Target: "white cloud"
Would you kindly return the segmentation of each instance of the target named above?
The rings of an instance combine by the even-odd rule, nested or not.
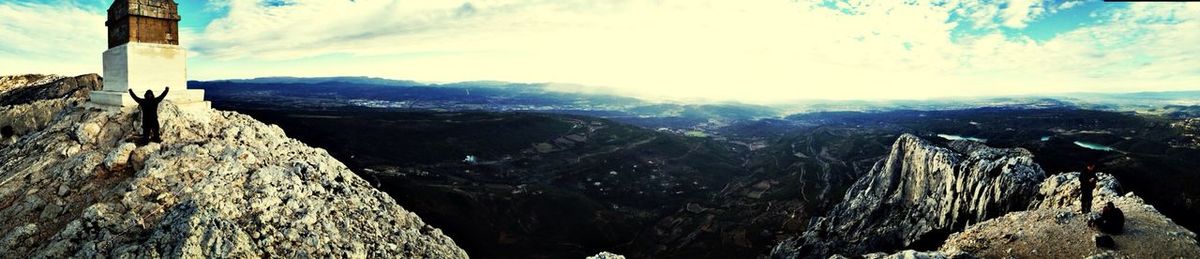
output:
[[[54,5],[17,2],[2,2],[0,6],[0,40],[0,74],[51,73],[70,75],[98,72],[101,66],[99,53],[106,49],[106,31],[103,25],[106,18],[102,13],[70,5]]]
[[[1043,14],[1045,10],[1042,4],[1042,0],[1009,0],[1007,3],[1007,7],[1002,10],[1000,15],[1003,21],[1002,24],[1007,27],[1014,28],[1023,28],[1031,21],[1037,18]]]
[[[254,0],[223,0],[210,3],[209,9],[228,10],[228,16],[214,21],[203,32],[183,31],[180,39],[193,50],[188,74],[194,79],[278,76],[366,75],[432,81],[489,80],[578,83],[607,86],[651,97],[735,99],[746,101],[771,101],[812,98],[911,98],[1080,91],[1121,91],[1197,89],[1200,75],[1200,36],[1200,4],[1133,4],[1097,15],[1098,22],[1040,41],[1000,33],[1002,27],[1018,28],[1066,7],[1035,1],[1011,1],[1007,6],[969,1],[878,1],[850,0],[838,5],[849,10],[830,9],[815,2],[765,1],[688,1],[684,2],[495,0],[460,2],[426,0],[360,0],[356,1],[292,0],[281,6],[267,7]],[[102,13],[37,5],[0,3],[0,16],[16,18],[0,20],[0,35],[26,35],[0,38],[0,73],[28,72],[99,71],[99,57],[104,45]],[[983,33],[950,37],[956,25],[952,13]]]
[[[251,1],[232,1],[230,17],[213,22],[198,45],[204,54],[233,63],[249,60],[283,60],[339,53],[362,57],[386,55],[423,56],[382,62],[351,62],[348,66],[382,75],[441,81],[480,79],[574,82],[622,87],[650,95],[700,97],[726,96],[754,100],[785,98],[874,98],[906,93],[900,88],[879,89],[899,78],[915,81],[959,66],[944,50],[951,45],[948,7],[860,2],[851,3],[861,15],[847,15],[809,3],[778,1],[701,1],[665,3],[634,1],[502,1],[471,2],[474,12],[466,15],[458,11],[463,4],[413,1],[294,1],[291,6],[265,7]],[[297,68],[316,73],[347,68],[345,64],[335,68],[326,66]],[[748,86],[755,91],[728,91]]]
[[[1064,10],[1079,6],[1079,5],[1083,4],[1084,0],[1078,0],[1074,1],[1065,1],[1060,4],[1056,9],[1057,10]]]

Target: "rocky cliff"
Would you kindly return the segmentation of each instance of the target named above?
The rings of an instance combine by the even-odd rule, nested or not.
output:
[[[1046,176],[1027,150],[991,148],[976,142],[959,141],[951,142],[948,147],[940,147],[912,135],[903,135],[896,140],[889,155],[877,164],[867,175],[855,182],[847,192],[845,200],[830,210],[826,216],[814,219],[801,237],[785,241],[773,250],[772,256],[778,258],[825,256],[833,254],[861,254],[873,251],[884,251],[923,245],[936,246],[945,236],[966,226],[1013,211],[1024,210],[1038,191],[1038,185]]]
[[[1087,220],[1097,214],[1079,214],[1080,186],[1077,173],[1062,173],[1047,177],[1031,159],[1029,153],[1021,149],[998,149],[971,142],[950,142],[947,148],[937,147],[914,136],[904,135],[897,140],[890,155],[848,191],[846,200],[823,217],[814,220],[802,237],[785,241],[774,249],[772,257],[778,258],[859,256],[868,258],[1200,258],[1200,247],[1194,233],[1176,224],[1132,193],[1120,194],[1120,185],[1111,175],[1100,173],[1092,206],[1095,212],[1111,201],[1126,214],[1125,233],[1113,236],[1117,249],[1096,248],[1093,238],[1100,233],[1087,226]],[[955,232],[948,235],[937,235],[940,231]],[[904,248],[933,251],[906,250],[888,254]]]
[[[237,113],[210,110],[183,112],[168,102],[160,107],[163,143],[138,146],[131,144],[139,118],[136,110],[108,111],[84,107],[82,89],[98,89],[98,76],[74,78],[4,77],[0,84],[0,126],[14,126],[18,135],[0,141],[0,233],[0,249],[6,256],[71,257],[345,257],[461,258],[467,255],[452,240],[400,206],[387,195],[374,189],[321,149],[313,148],[287,137],[282,130]],[[62,90],[71,80],[84,87],[72,91]]]
[[[85,100],[89,93],[93,90],[99,90],[102,86],[99,76],[92,74],[73,77],[66,77],[51,75],[30,75],[0,76],[0,127],[6,126],[10,127],[19,134],[43,127],[50,121],[52,116],[66,105],[77,105]]]
[[[1095,256],[1099,258],[1200,258],[1200,247],[1197,243],[1196,235],[1163,215],[1132,193],[1120,194],[1118,182],[1108,174],[1099,173],[1099,183],[1094,191],[1095,197],[1092,203],[1093,211],[1097,211],[1108,202],[1113,202],[1116,207],[1122,210],[1126,218],[1124,233],[1112,236],[1118,247],[1112,250],[1096,248],[1092,237],[1099,233],[1087,226],[1087,220],[1091,215],[1079,213],[1079,203],[1080,187],[1077,173],[1056,174],[1041,184],[1038,198],[1029,211],[1014,212],[970,227],[949,237],[939,250],[943,253],[969,254],[986,258],[1012,257],[1021,258],[1085,258]]]
[[[1013,212],[969,227],[963,231],[951,235],[938,250],[923,252],[907,250],[891,254],[881,253],[863,254],[863,258],[1083,258],[1200,258],[1200,246],[1197,242],[1195,234],[1162,215],[1153,207],[1132,193],[1119,194],[1120,185],[1111,175],[1100,173],[1098,186],[1094,190],[1095,198],[1091,204],[1094,212],[1111,201],[1126,214],[1124,232],[1119,235],[1111,235],[1116,244],[1116,249],[1106,249],[1095,247],[1093,237],[1100,233],[1087,226],[1087,220],[1096,215],[1078,213],[1080,189],[1077,172],[1053,175],[1040,185],[1038,196],[1028,211]]]

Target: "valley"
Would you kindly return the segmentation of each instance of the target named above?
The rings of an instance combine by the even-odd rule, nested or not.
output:
[[[581,257],[604,250],[635,257],[678,258],[719,258],[763,256],[778,243],[805,231],[812,217],[823,214],[843,199],[848,188],[882,159],[900,134],[912,134],[937,143],[964,138],[997,147],[1021,147],[1031,151],[1035,160],[1050,174],[1080,170],[1085,164],[1095,163],[1185,227],[1196,229],[1200,194],[1183,183],[1200,181],[1193,158],[1200,153],[1187,116],[1089,110],[1072,107],[984,107],[949,110],[910,110],[815,112],[771,117],[769,112],[727,108],[691,106],[692,112],[679,112],[678,108],[634,111],[465,109],[457,110],[338,105],[300,105],[262,97],[213,98],[215,108],[238,111],[283,128],[290,136],[325,149],[378,188],[391,194],[399,203],[441,227],[473,256],[491,258],[548,258]],[[209,88],[215,97],[225,96]]]

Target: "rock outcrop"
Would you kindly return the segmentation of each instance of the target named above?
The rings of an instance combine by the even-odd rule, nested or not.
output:
[[[596,255],[587,257],[586,259],[625,259],[625,256],[608,252],[601,252],[597,254]]]
[[[1116,243],[1116,249],[1106,249],[1095,247],[1093,237],[1100,233],[1087,225],[1087,220],[1096,214],[1079,214],[1079,203],[1080,187],[1077,173],[1064,173],[1051,176],[1040,185],[1038,197],[1030,206],[1030,210],[1014,212],[969,227],[963,231],[951,235],[938,250],[925,252],[907,250],[888,255],[880,253],[864,254],[864,258],[1103,258],[1200,258],[1200,247],[1194,233],[1176,224],[1132,193],[1119,194],[1120,186],[1111,175],[1099,173],[1097,186],[1094,190],[1093,211],[1097,211],[1109,201],[1125,213],[1125,228],[1121,235],[1110,235]]]
[[[1079,214],[1079,189],[1078,173],[1063,173],[1049,178],[1041,186],[1039,193],[1040,199],[1027,211],[1016,212],[972,226],[949,237],[946,242],[939,250],[948,253],[966,253],[985,258],[1083,258],[1095,256],[1099,258],[1200,258],[1200,247],[1194,233],[1176,224],[1132,193],[1119,194],[1119,184],[1110,175],[1101,173],[1092,206],[1094,212],[1110,201],[1125,214],[1125,225],[1123,234],[1112,236],[1118,246],[1113,250],[1098,248],[1094,245],[1093,236],[1100,233],[1086,225],[1090,214]]]
[[[22,95],[28,100],[0,106],[0,123],[37,120],[21,125],[18,136],[0,144],[0,233],[0,250],[8,257],[329,257],[466,258],[466,254],[451,239],[400,206],[387,195],[374,189],[322,149],[313,148],[287,137],[282,130],[237,113],[209,110],[187,114],[168,102],[159,108],[164,142],[139,146],[130,143],[137,131],[138,114],[136,110],[108,111],[83,107],[83,94]],[[12,92],[29,90],[4,89],[0,97]],[[13,110],[36,111],[31,113],[6,113]]]
[[[1088,219],[1096,216],[1095,212],[1088,214],[1079,214],[1079,198],[1081,191],[1077,172],[1051,175],[1036,186],[1036,194],[1021,199],[1028,202],[1014,201],[1005,208],[1012,209],[1022,203],[1028,204],[1028,210],[1017,211],[980,222],[948,236],[940,247],[932,251],[905,250],[893,253],[846,253],[864,258],[929,258],[933,259],[950,258],[1200,258],[1200,245],[1195,234],[1172,221],[1132,193],[1120,194],[1120,184],[1109,174],[1099,173],[1097,186],[1094,190],[1093,211],[1099,211],[1107,202],[1111,202],[1125,213],[1124,233],[1111,236],[1116,244],[1116,249],[1097,248],[1093,238],[1101,233],[1087,225]],[[797,239],[776,247],[774,257],[811,257],[824,256],[806,251],[800,246],[813,244],[813,240]],[[951,143],[952,149],[963,150],[963,143]],[[841,255],[835,254],[829,258],[848,258]],[[876,251],[886,251],[895,249],[883,247]],[[896,216],[883,215],[878,217],[885,219]],[[877,226],[887,230],[891,225]],[[834,237],[844,236],[848,233],[840,233]],[[807,232],[805,238],[812,238]]]
[[[988,147],[980,143],[965,141],[950,142],[949,148],[939,147],[918,137],[906,134],[897,139],[890,154],[848,190],[844,201],[836,206],[824,217],[815,218],[801,237],[785,241],[772,251],[773,258],[821,257],[836,254],[862,254],[874,251],[885,251],[920,245],[936,246],[945,236],[966,226],[1013,211],[1026,209],[1038,190],[1038,185],[1045,177],[1043,170],[1034,162],[1030,153],[1023,149],[1005,149]]]
[[[0,77],[0,127],[10,127],[19,135],[45,126],[50,121],[52,116],[67,105],[76,104],[85,101],[86,96],[93,90],[99,90],[102,86],[99,75],[91,74],[74,77],[66,77],[50,75],[30,75],[4,76]]]
[[[86,98],[92,90],[98,90],[102,88],[101,78],[95,74],[88,74],[74,77],[66,77],[51,75],[32,75],[6,76],[0,77],[0,106],[19,105],[43,100],[64,99],[77,99]]]

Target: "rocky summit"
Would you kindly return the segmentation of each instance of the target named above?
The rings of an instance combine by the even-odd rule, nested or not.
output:
[[[1027,150],[992,148],[976,142],[956,141],[949,143],[949,148],[937,146],[914,135],[905,134],[898,138],[888,156],[876,164],[868,174],[854,183],[847,192],[845,200],[833,208],[826,216],[813,219],[802,237],[785,241],[774,249],[773,257],[788,258],[837,254],[861,254],[873,251],[899,249],[904,247],[919,246],[923,242],[937,244],[947,235],[973,222],[978,222],[1012,211],[1025,209],[1045,175]]]
[[[912,135],[903,135],[896,141],[891,153],[848,191],[846,200],[824,217],[815,219],[803,236],[785,241],[774,249],[772,258],[822,257],[839,258],[850,256],[867,258],[1200,258],[1200,249],[1195,234],[1163,215],[1132,193],[1120,194],[1121,186],[1111,174],[1099,173],[1091,206],[1093,213],[1079,213],[1081,189],[1077,172],[1055,174],[1048,177],[1025,150],[991,148],[977,142],[951,141],[948,148],[939,147]],[[1102,234],[1087,224],[1108,201],[1125,213],[1124,233],[1110,236],[1116,244],[1115,248],[1098,248],[1094,239]]]
[[[1094,211],[1099,211],[1107,202],[1111,202],[1125,214],[1124,232],[1118,235],[1111,235],[1116,244],[1116,249],[1097,248],[1093,239],[1098,232],[1088,227],[1087,220],[1097,214],[1080,214],[1078,173],[1064,173],[1048,178],[1041,186],[1039,193],[1040,198],[1029,211],[1014,212],[970,227],[959,233],[952,235],[939,250],[944,253],[959,254],[964,253],[986,258],[1012,257],[1023,258],[1200,258],[1200,249],[1194,233],[1182,227],[1131,192],[1120,195],[1120,185],[1111,175],[1100,173],[1098,185],[1094,190],[1095,197],[1091,205]]]
[[[864,258],[928,258],[933,259],[956,258],[1194,258],[1200,257],[1200,246],[1197,242],[1195,234],[1166,217],[1133,193],[1119,194],[1120,184],[1109,174],[1099,173],[1098,185],[1094,190],[1095,198],[1092,203],[1093,211],[1097,211],[1110,201],[1125,214],[1124,232],[1117,235],[1109,235],[1115,243],[1115,248],[1101,248],[1096,246],[1094,240],[1100,233],[1087,225],[1088,218],[1096,217],[1096,213],[1080,214],[1078,172],[1052,175],[1040,185],[1038,196],[1027,211],[1017,211],[973,225],[960,232],[951,235],[939,249],[930,251],[905,250],[890,254],[878,252],[860,255]],[[830,258],[845,258],[839,254]]]
[[[184,112],[168,102],[159,107],[163,142],[139,146],[133,144],[140,115],[135,109],[105,110],[85,105],[84,94],[73,91],[60,91],[63,86],[85,86],[76,90],[98,90],[98,78],[93,75],[80,78],[43,76],[5,77],[0,84],[0,126],[12,126],[16,135],[0,140],[0,233],[0,250],[8,257],[34,256],[39,257],[338,257],[467,258],[466,253],[438,229],[424,223],[421,218],[396,204],[391,197],[373,188],[325,151],[288,138],[280,128],[262,123],[239,113],[210,110]]]

